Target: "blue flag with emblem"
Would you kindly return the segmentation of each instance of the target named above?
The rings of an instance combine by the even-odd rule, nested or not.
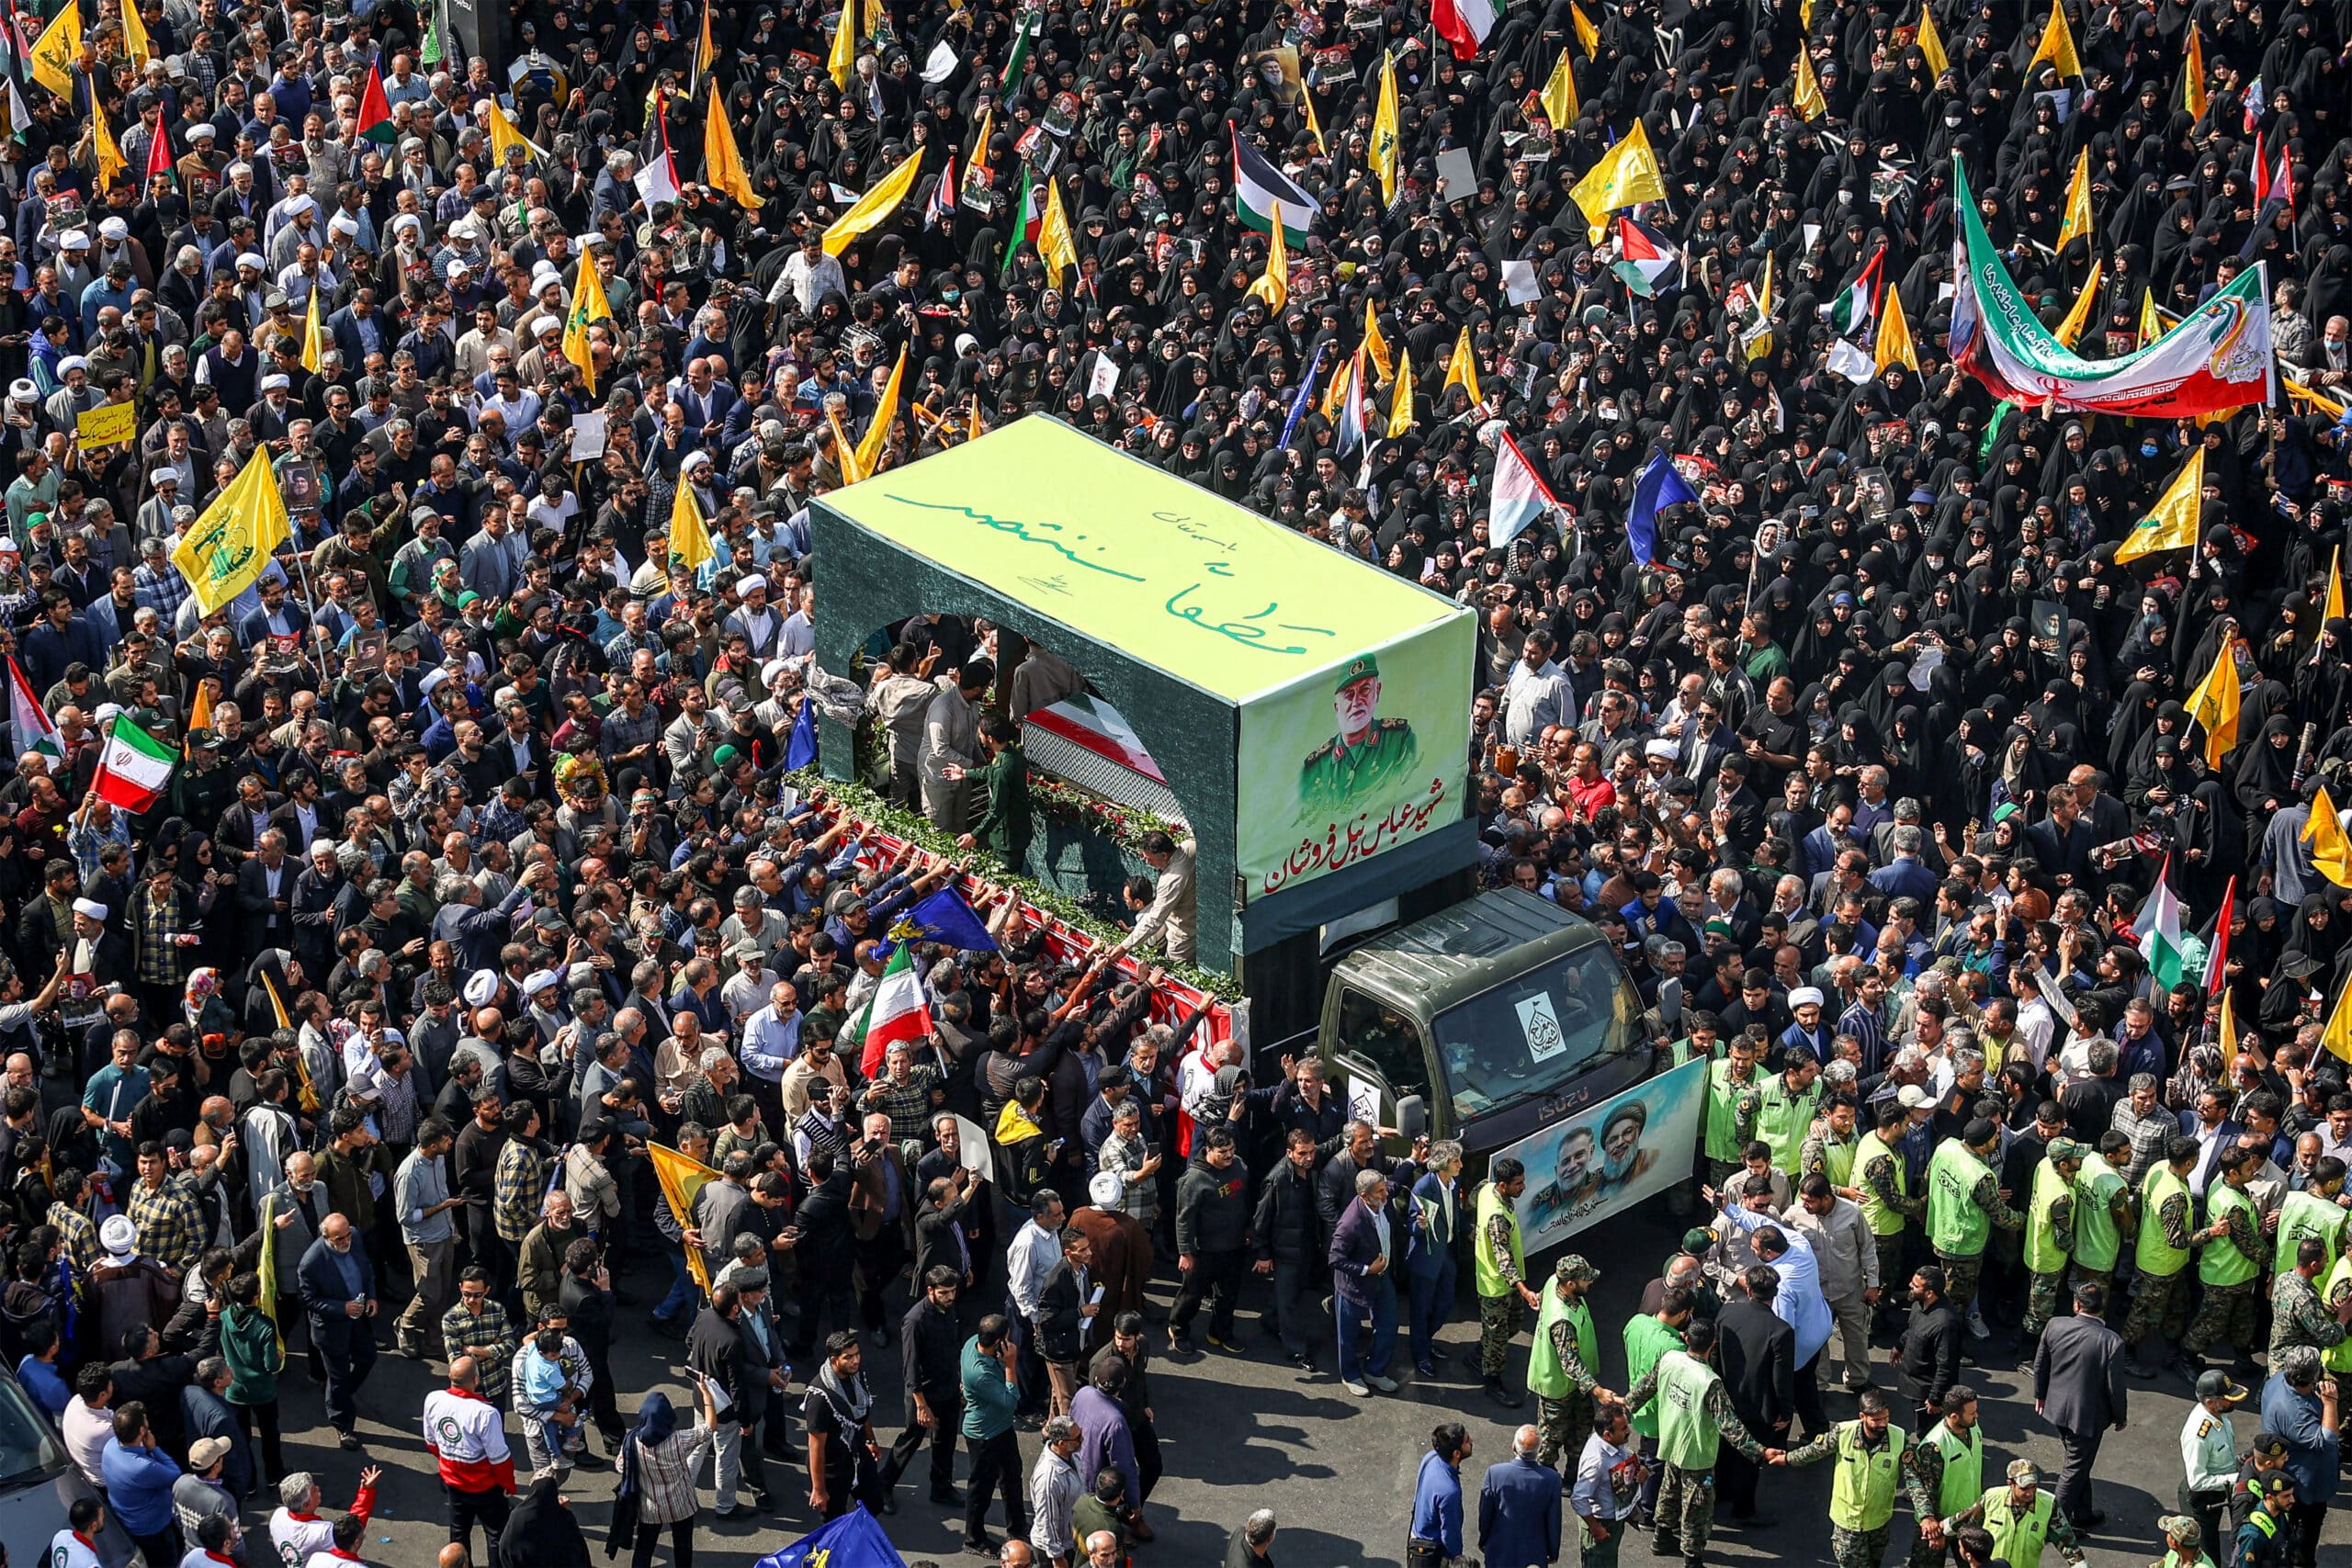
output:
[[[1627,513],[1626,528],[1634,559],[1643,566],[1653,564],[1657,556],[1656,514],[1666,506],[1696,502],[1700,498],[1663,451],[1654,447],[1650,458],[1636,473],[1632,504]]]
[[[967,900],[953,887],[943,887],[912,907],[906,918],[915,939],[945,942],[967,951],[997,949],[997,943]]]
[[[905,1568],[904,1560],[890,1543],[876,1517],[863,1507],[852,1507],[847,1513],[792,1544],[760,1560],[755,1568]]]
[[[818,760],[819,750],[816,704],[812,696],[804,696],[787,740],[785,757],[785,771],[794,772],[813,764]]]

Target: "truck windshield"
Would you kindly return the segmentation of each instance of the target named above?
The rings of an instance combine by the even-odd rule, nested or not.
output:
[[[1434,1021],[1435,1037],[1459,1115],[1477,1116],[1537,1092],[1546,1091],[1629,1049],[1638,1036],[1639,1002],[1606,945],[1596,942],[1438,1013]]]

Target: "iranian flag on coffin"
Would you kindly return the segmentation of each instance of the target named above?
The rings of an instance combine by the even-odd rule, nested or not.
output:
[[[162,796],[179,758],[172,746],[153,737],[127,717],[117,717],[106,744],[92,786],[99,795],[116,807],[142,814]]]
[[[857,1049],[861,1070],[870,1080],[881,1072],[888,1045],[896,1041],[920,1042],[933,1032],[922,982],[913,970],[911,931],[899,940],[865,1009],[844,1032],[843,1043]]]
[[[1951,357],[2000,398],[2029,407],[2048,399],[2070,411],[2171,419],[2270,401],[2275,396],[2271,318],[2264,267],[2248,269],[2161,337],[2130,355],[2106,360],[2081,359],[2042,325],[2019,294],[1982,225],[1961,162],[1955,157],[1955,206],[1962,217],[1962,232],[1954,241],[1955,297],[1948,342]]]

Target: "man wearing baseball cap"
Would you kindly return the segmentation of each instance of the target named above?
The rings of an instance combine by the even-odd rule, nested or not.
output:
[[[1597,1383],[1598,1340],[1587,1296],[1600,1271],[1580,1255],[1569,1254],[1557,1260],[1551,1287],[1544,1292],[1532,1335],[1528,1372],[1529,1385],[1538,1397],[1539,1465],[1556,1466],[1564,1454],[1577,1455],[1592,1428],[1596,1403],[1614,1403],[1613,1393]]]
[[[2083,1568],[2086,1558],[2071,1525],[2055,1508],[2055,1495],[2040,1489],[2041,1472],[2032,1461],[2018,1459],[2007,1465],[2006,1483],[1988,1488],[1976,1505],[1946,1521],[1947,1528],[1980,1523],[1995,1538],[1994,1557],[2008,1562],[2011,1568],[2038,1568],[2046,1545],[2055,1545],[2071,1568]]]

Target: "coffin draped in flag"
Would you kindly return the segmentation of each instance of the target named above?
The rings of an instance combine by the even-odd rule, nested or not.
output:
[[[1270,231],[1278,205],[1287,242],[1303,246],[1307,237],[1306,226],[1319,209],[1318,200],[1235,132],[1232,138],[1237,214],[1241,224],[1261,234]]]
[[[1963,221],[1954,246],[1955,295],[1948,341],[1950,356],[2000,398],[2026,406],[2050,400],[2064,410],[2151,418],[2181,418],[2268,401],[2275,396],[2273,347],[2266,269],[2258,265],[2245,271],[2154,342],[2120,359],[2089,360],[2077,356],[2040,322],[2012,280],[1978,217],[1962,161],[1955,156],[1955,206]]]
[[[1489,545],[1498,551],[1507,548],[1519,535],[1557,503],[1541,476],[1507,432],[1497,444],[1489,505]]]

